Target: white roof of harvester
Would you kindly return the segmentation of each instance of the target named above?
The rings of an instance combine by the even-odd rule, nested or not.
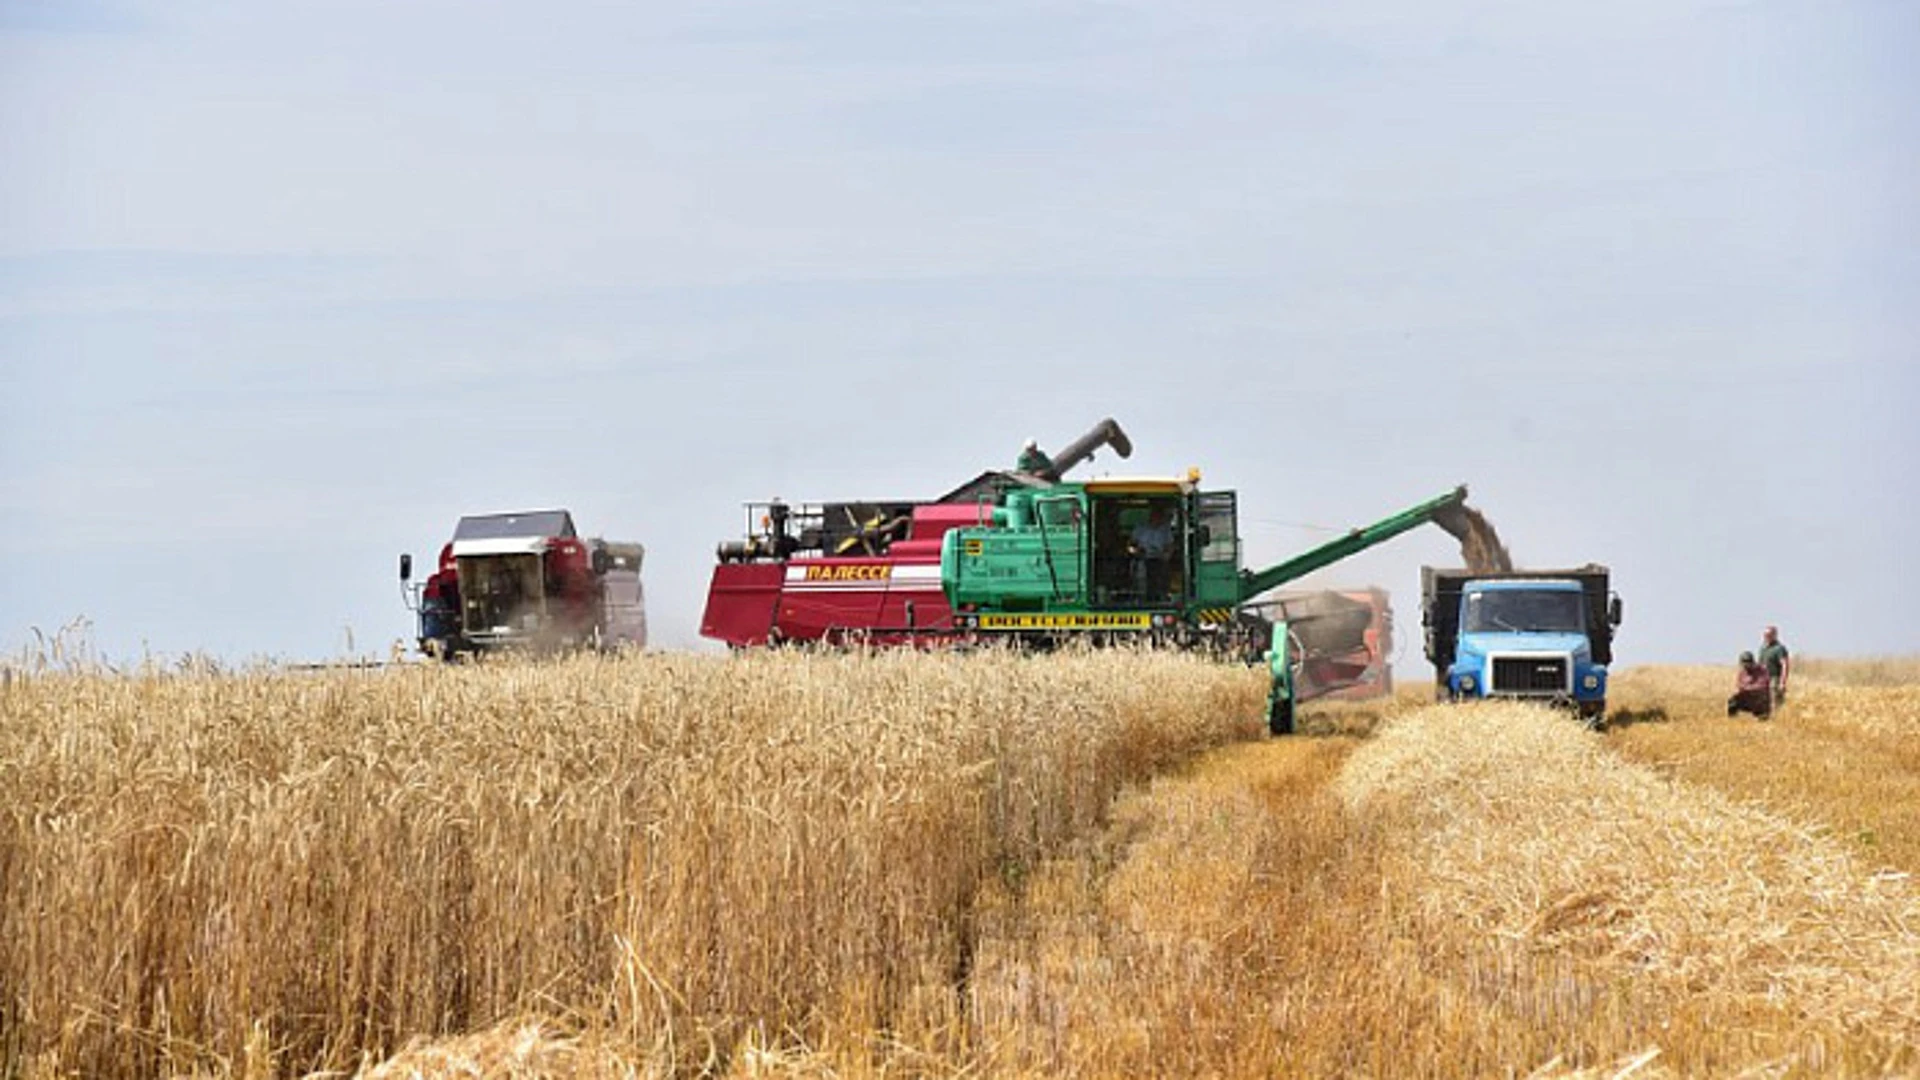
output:
[[[452,546],[454,557],[541,552],[546,541],[553,538],[574,539],[577,535],[569,512],[565,510],[538,510],[462,517],[457,524]]]
[[[470,539],[494,539],[510,537],[541,538],[572,538],[577,535],[569,512],[565,510],[541,510],[468,516],[459,519],[454,536],[455,541]]]

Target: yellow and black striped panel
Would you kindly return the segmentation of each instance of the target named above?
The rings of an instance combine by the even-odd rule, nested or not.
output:
[[[1202,625],[1217,625],[1232,622],[1234,615],[1234,609],[1229,607],[1199,609],[1196,614],[1197,621]]]

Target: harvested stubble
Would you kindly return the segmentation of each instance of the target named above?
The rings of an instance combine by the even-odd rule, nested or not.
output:
[[[1518,704],[1421,711],[1387,727],[1350,760],[1338,787],[1351,806],[1387,827],[1386,889],[1440,971],[1478,971],[1466,988],[1567,1030],[1573,1060],[1623,1049],[1607,1033],[1638,1030],[1689,1074],[1753,1067],[1858,1072],[1920,1068],[1920,900],[1905,876],[1871,872],[1841,843],[1772,813],[1621,761],[1559,715]],[[1559,968],[1557,980],[1539,980],[1543,957]]]
[[[1010,880],[1102,820],[1117,789],[1209,746],[1257,732],[1259,676],[1177,655],[951,656],[795,654],[728,659],[676,656],[368,673],[141,676],[43,674],[11,681],[0,707],[0,1031],[0,1074],[282,1074],[365,1065],[417,1035],[472,1033],[535,1014],[589,1039],[590,1055],[496,1033],[493,1042],[558,1059],[612,1061],[597,1048],[617,1046],[627,1066],[574,1070],[680,1072],[740,1064],[746,1046],[767,1061],[796,1046],[913,1047],[964,1057],[963,990],[971,962],[973,898],[984,880]]]
[[[1245,746],[1208,756],[1195,770],[1162,778],[1118,804],[1113,824],[1098,841],[1046,866],[1020,895],[997,891],[981,909],[982,939],[972,991],[983,1073],[1001,1076],[1307,1076],[1418,1071],[1400,1041],[1383,1054],[1370,1053],[1362,1020],[1382,1012],[1377,953],[1378,838],[1344,811],[1327,784],[1354,743],[1346,739],[1313,737]],[[1417,1043],[1423,1033],[1396,1021],[1390,1025]]]
[[[1843,848],[1783,820],[1623,763],[1566,715],[1514,705],[1389,708],[1374,740],[1300,739],[1226,748],[1122,800],[1102,841],[1045,867],[1020,895],[987,902],[972,997],[991,1075],[1434,1076],[1912,1075],[1920,1012],[1920,906],[1907,884],[1852,863]]]
[[[1725,717],[1724,701],[1733,688],[1730,670],[1703,668],[1637,668],[1615,680],[1614,697],[1623,710],[1607,745],[1626,757],[1688,782],[1709,786],[1737,799],[1759,801],[1797,818],[1820,822],[1870,866],[1920,874],[1920,662],[1907,661],[1813,661],[1797,668],[1789,701],[1768,721]]]

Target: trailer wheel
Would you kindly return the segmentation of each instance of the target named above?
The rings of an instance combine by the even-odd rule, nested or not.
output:
[[[1273,702],[1270,706],[1268,720],[1270,734],[1274,736],[1292,735],[1295,731],[1294,714],[1294,703],[1290,697]]]

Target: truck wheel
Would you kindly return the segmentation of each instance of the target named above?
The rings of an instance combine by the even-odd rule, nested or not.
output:
[[[1605,700],[1580,703],[1580,716],[1590,730],[1603,733],[1608,727]]]
[[[1294,702],[1289,698],[1271,704],[1268,718],[1270,734],[1274,736],[1292,735],[1295,729],[1294,720]]]

